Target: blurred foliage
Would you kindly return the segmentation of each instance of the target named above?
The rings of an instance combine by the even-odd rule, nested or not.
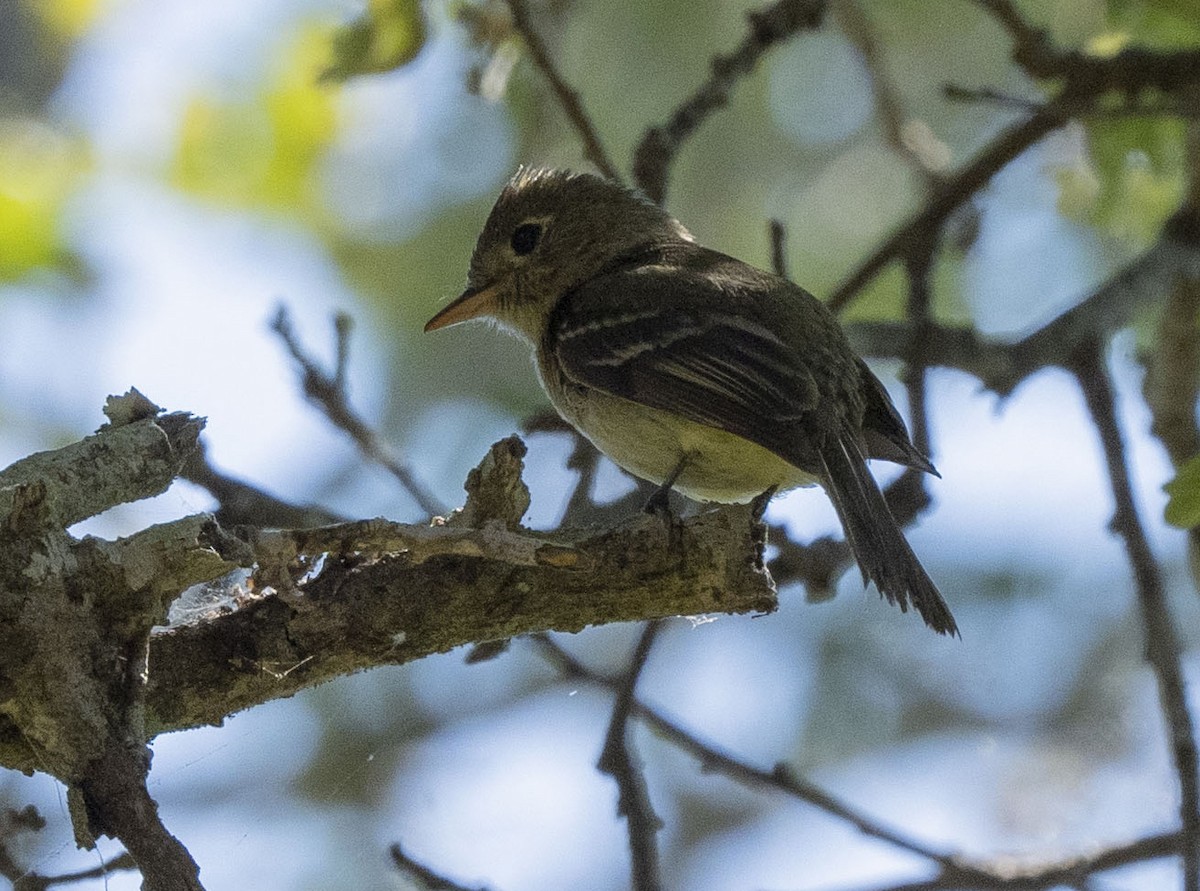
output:
[[[322,29],[305,27],[279,55],[270,76],[255,95],[229,102],[209,96],[195,96],[185,109],[171,173],[172,182],[181,190],[235,207],[262,207],[284,211],[318,222],[323,218],[323,207],[314,194],[314,174],[337,130],[336,89],[318,84],[318,74],[327,49],[328,36]]]
[[[42,122],[20,119],[0,120],[0,231],[0,282],[15,280],[40,270],[73,265],[70,248],[64,243],[61,225],[63,208],[90,168],[86,146],[65,137]]]
[[[1165,517],[1168,523],[1186,529],[1200,526],[1200,455],[1196,455],[1180,467],[1175,478],[1163,487],[1170,497],[1165,510]]]
[[[1078,165],[1057,171],[1060,194],[1059,209],[1065,216],[1098,225],[1111,234],[1140,246],[1149,243],[1157,234],[1163,222],[1179,206],[1188,173],[1184,151],[1184,123],[1173,118],[1144,116],[1116,118],[1098,117],[1086,122],[1088,157]]]
[[[22,0],[25,4],[43,23],[47,29],[57,36],[67,39],[73,39],[87,32],[103,15],[111,5],[111,0]]]
[[[427,34],[424,15],[419,0],[368,0],[367,9],[363,15],[337,32],[333,40],[333,61],[322,75],[323,79],[336,81],[345,80],[353,76],[378,73],[395,69],[411,61],[424,45]]]

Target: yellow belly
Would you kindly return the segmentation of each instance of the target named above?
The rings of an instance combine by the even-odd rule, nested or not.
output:
[[[657,484],[664,483],[686,455],[686,464],[672,487],[693,500],[729,503],[745,503],[773,486],[781,490],[815,484],[818,480],[763,447],[733,434],[593,389],[584,396],[575,390],[546,387],[558,412],[619,466],[638,477]]]

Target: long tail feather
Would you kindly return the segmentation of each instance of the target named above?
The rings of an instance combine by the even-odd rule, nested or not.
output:
[[[958,636],[957,625],[946,603],[907,542],[857,447],[852,440],[831,437],[819,452],[823,468],[822,482],[834,505],[845,531],[846,537],[866,583],[872,581],[883,596],[904,611],[912,604],[928,626],[940,633]]]

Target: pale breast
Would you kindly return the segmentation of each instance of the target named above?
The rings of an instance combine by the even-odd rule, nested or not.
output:
[[[660,485],[671,475],[686,455],[686,464],[672,488],[698,501],[746,502],[770,488],[787,489],[816,483],[816,478],[755,443],[725,431],[693,422],[673,413],[651,407],[600,391],[566,382],[541,359],[537,364],[541,382],[557,411],[615,463],[635,476]]]

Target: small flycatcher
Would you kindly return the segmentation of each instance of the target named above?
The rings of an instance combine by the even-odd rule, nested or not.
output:
[[[642,195],[592,175],[541,169],[521,169],[502,191],[479,238],[470,265],[467,290],[428,321],[426,332],[476,318],[490,318],[532,345],[540,380],[557,411],[617,464],[634,475],[701,501],[745,502],[769,490],[821,484],[832,500],[864,579],[904,611],[911,603],[929,626],[940,633],[957,634],[957,626],[945,602],[906,541],[865,462],[877,457],[936,475],[933,465],[916,448],[884,387],[852,349],[832,314],[812,295],[791,282],[699,245],[680,223]]]

